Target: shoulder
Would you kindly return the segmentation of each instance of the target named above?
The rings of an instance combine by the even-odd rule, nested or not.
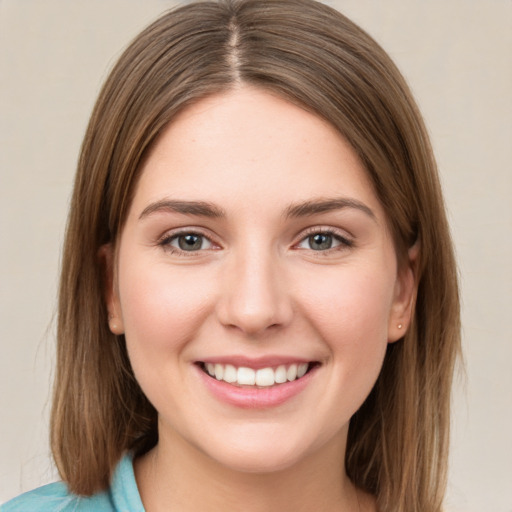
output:
[[[0,512],[97,512],[111,512],[115,510],[107,492],[100,493],[89,497],[78,496],[69,492],[66,485],[61,482],[56,482],[33,490],[23,494],[6,503],[0,507]]]
[[[0,506],[0,512],[115,512],[129,510],[133,512],[144,512],[144,510],[137,487],[133,470],[133,462],[130,454],[126,454],[119,463],[112,477],[111,487],[107,490],[91,496],[79,496],[70,492],[65,483],[61,482],[49,484],[23,494]]]

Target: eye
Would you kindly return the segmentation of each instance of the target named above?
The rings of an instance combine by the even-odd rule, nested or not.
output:
[[[316,251],[328,251],[328,250],[352,246],[353,242],[338,234],[328,231],[315,231],[310,234],[300,241],[301,242],[296,246],[301,249],[306,249]]]
[[[201,234],[192,232],[186,232],[168,236],[163,239],[160,244],[167,249],[178,252],[194,252],[211,249],[214,247],[213,243],[205,236]]]

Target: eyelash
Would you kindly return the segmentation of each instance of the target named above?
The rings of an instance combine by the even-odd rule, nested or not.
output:
[[[299,242],[293,245],[296,247],[311,237],[318,234],[331,236],[335,241],[340,242],[338,246],[333,247],[322,250],[315,250],[310,248],[309,250],[320,256],[325,256],[335,251],[345,250],[354,246],[354,241],[340,234],[340,232],[332,228],[325,227],[312,227],[302,233]],[[189,235],[196,236],[208,241],[214,246],[217,245],[206,234],[193,229],[188,230],[182,230],[175,232],[165,234],[156,244],[171,254],[177,254],[181,256],[190,257],[196,256],[206,250],[217,250],[211,248],[188,251],[180,249],[171,245],[171,243],[181,237]]]
[[[354,247],[354,241],[346,236],[342,235],[338,230],[328,227],[313,227],[308,229],[303,233],[301,235],[301,240],[294,246],[296,246],[302,243],[312,236],[319,234],[332,236],[333,239],[340,243],[339,245],[334,247],[323,250],[308,249],[320,256],[326,256],[336,251],[342,251]]]

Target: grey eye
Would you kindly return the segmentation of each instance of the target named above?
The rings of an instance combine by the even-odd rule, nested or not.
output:
[[[312,235],[307,238],[309,246],[312,250],[320,251],[329,249],[333,247],[333,236],[327,233],[317,233]]]
[[[158,244],[165,249],[169,249],[172,253],[178,254],[197,252],[207,250],[214,248],[213,242],[206,236],[199,233],[193,232],[182,231],[166,237]]]
[[[194,234],[187,234],[185,235],[181,235],[176,238],[179,248],[184,251],[195,251],[200,250],[203,246],[204,237],[200,235]]]
[[[341,249],[344,247],[348,248],[353,246],[353,242],[344,236],[329,232],[320,230],[304,237],[297,246],[297,248],[310,250],[320,252],[326,252],[332,249]]]

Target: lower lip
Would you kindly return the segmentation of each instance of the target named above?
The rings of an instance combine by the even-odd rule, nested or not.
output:
[[[209,376],[201,369],[197,367],[200,377],[210,392],[219,400],[234,406],[247,409],[262,409],[276,407],[288,401],[305,389],[305,388],[311,381],[318,368],[318,367],[313,368],[301,378],[294,381],[267,387],[240,387],[216,379]]]

